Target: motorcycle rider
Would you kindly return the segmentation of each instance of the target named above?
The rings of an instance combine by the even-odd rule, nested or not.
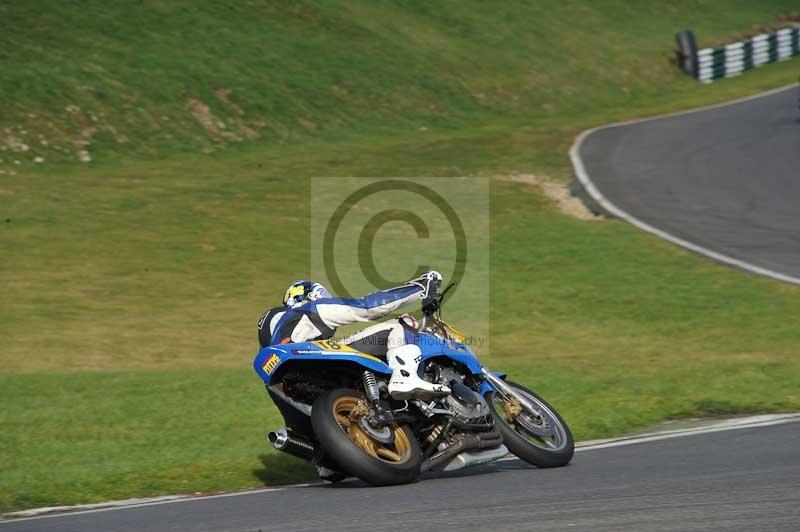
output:
[[[424,304],[432,304],[443,277],[437,271],[429,271],[417,278],[409,281],[401,286],[369,294],[359,299],[333,297],[323,285],[312,281],[298,281],[289,286],[284,295],[284,306],[272,308],[263,314],[259,321],[259,341],[262,348],[271,345],[329,339],[333,337],[337,328],[352,323],[374,321],[384,317],[404,305],[422,299]],[[341,342],[363,352],[379,356],[385,356],[392,372],[387,392],[395,399],[405,400],[417,397],[431,398],[450,394],[449,387],[429,382],[419,377],[418,370],[422,358],[419,346],[413,343],[412,332],[416,332],[416,321],[409,314],[368,327]]]

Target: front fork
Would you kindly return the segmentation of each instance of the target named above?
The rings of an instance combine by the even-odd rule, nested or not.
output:
[[[481,370],[484,377],[488,382],[504,400],[504,408],[506,412],[512,419],[524,411],[541,418],[541,411],[525,397],[518,393],[502,379],[496,376],[490,371],[482,365]]]

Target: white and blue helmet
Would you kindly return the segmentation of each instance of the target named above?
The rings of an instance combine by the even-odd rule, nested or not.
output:
[[[284,305],[289,308],[295,308],[301,306],[310,301],[315,301],[324,298],[329,298],[332,296],[324,286],[316,282],[300,280],[295,282],[286,289],[283,301]]]

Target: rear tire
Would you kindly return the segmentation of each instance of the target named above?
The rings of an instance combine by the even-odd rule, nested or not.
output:
[[[321,394],[314,403],[311,414],[311,422],[315,435],[326,455],[330,456],[347,473],[373,485],[382,486],[411,483],[417,479],[422,461],[422,454],[415,436],[407,426],[389,426],[395,442],[387,444],[376,441],[354,421],[349,418],[349,412],[357,401],[367,401],[362,393],[347,389],[334,389]]]
[[[515,424],[508,421],[503,411],[498,411],[497,403],[493,400],[495,392],[486,393],[486,399],[492,410],[498,428],[503,436],[504,443],[511,452],[522,460],[541,468],[561,467],[569,463],[574,453],[574,438],[568,426],[555,409],[536,393],[518,384],[508,381],[508,385],[533,399],[547,410],[552,414],[552,418],[549,422],[561,427],[554,426],[554,430],[561,429],[559,447],[555,449],[547,449],[543,438],[541,442],[541,447],[534,443],[537,439]]]
[[[347,475],[338,471],[333,470],[322,466],[317,466],[318,474],[321,480],[330,483],[337,483],[342,481],[346,479]]]

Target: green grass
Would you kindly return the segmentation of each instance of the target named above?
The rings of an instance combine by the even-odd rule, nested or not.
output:
[[[751,94],[797,80],[798,60],[767,66],[736,79],[701,87],[669,64],[674,32],[693,26],[702,41],[738,32],[793,8],[793,2],[689,1],[658,3],[603,2],[474,3],[378,2],[259,3],[254,7],[151,1],[146,8],[97,2],[0,5],[7,28],[0,36],[0,142],[8,147],[0,155],[0,341],[0,510],[175,492],[226,490],[308,478],[310,468],[267,449],[263,433],[281,423],[251,368],[257,315],[309,269],[309,176],[538,174],[563,182],[571,177],[566,152],[578,131],[609,121],[666,112]],[[788,318],[800,312],[800,289],[719,266],[615,221],[582,222],[562,214],[533,186],[492,179],[491,351],[484,360],[543,393],[567,418],[579,439],[609,436],[664,419],[724,413],[788,410],[800,407],[799,331]],[[209,134],[189,112],[189,98],[203,100],[225,127]],[[75,142],[92,123],[91,114],[99,121],[88,148],[94,163],[77,163]],[[10,152],[8,135],[31,146],[27,152]],[[218,96],[222,87],[243,114]]]
[[[434,131],[457,134],[480,125],[577,120],[644,105],[651,107],[677,93],[712,92],[688,80],[671,65],[676,30],[692,27],[701,41],[717,39],[797,8],[792,0],[761,2],[705,0],[684,0],[664,6],[657,3],[607,0],[598,3],[545,1],[505,3],[474,2],[464,7],[460,1],[315,1],[212,4],[183,1],[137,3],[92,1],[53,2],[33,1],[0,6],[5,28],[0,38],[0,84],[3,88],[2,136],[26,143],[31,149],[2,158],[7,168],[16,170],[12,156],[24,167],[38,155],[48,161],[76,161],[76,141],[91,141],[87,149],[97,161],[125,161],[218,150],[250,142],[248,136],[258,135],[258,144],[287,147],[316,140],[328,142],[346,137],[430,136]],[[190,112],[191,102],[203,102],[213,117],[210,134]]]
[[[3,404],[14,404],[16,412],[3,412],[4,437],[0,451],[4,457],[2,504],[4,508],[41,506],[61,502],[91,501],[145,495],[163,491],[188,492],[241,488],[243,475],[251,485],[262,479],[269,482],[285,482],[308,474],[314,470],[299,460],[262,453],[267,448],[256,443],[263,441],[265,422],[275,422],[274,415],[265,408],[266,399],[260,388],[254,385],[250,372],[240,369],[184,372],[94,373],[71,375],[68,379],[56,374],[3,376],[0,381]],[[14,456],[13,466],[4,460],[6,456]]]

